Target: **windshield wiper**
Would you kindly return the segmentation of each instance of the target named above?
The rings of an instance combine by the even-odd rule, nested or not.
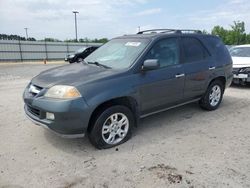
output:
[[[108,66],[100,63],[96,61],[94,62],[87,62],[87,64],[92,64],[97,66],[107,68],[105,69],[110,69],[112,68]]]

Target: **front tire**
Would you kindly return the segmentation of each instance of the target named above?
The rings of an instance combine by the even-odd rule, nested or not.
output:
[[[209,86],[205,94],[202,98],[199,103],[201,107],[202,108],[209,111],[216,110],[219,106],[221,103],[223,97],[224,91],[224,84],[219,80],[214,80]]]
[[[98,114],[90,131],[89,136],[90,141],[96,148],[100,149],[104,149],[113,147],[121,144],[125,142],[131,137],[132,133],[132,129],[134,125],[135,121],[135,119],[130,109],[124,106],[116,105],[118,106],[112,106],[104,110]]]

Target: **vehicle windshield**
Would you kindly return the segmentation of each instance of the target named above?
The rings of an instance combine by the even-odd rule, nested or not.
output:
[[[83,52],[86,48],[87,47],[83,47],[79,49],[75,52],[79,53]]]
[[[232,57],[250,57],[250,47],[237,47],[230,49],[230,53]]]
[[[134,62],[136,59],[145,48],[149,42],[149,40],[147,39],[113,39],[101,47],[99,48],[91,54],[84,60],[87,62],[97,62],[108,67],[116,69],[121,69],[130,67]]]

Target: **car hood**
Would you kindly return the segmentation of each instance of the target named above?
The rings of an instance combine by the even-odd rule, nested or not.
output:
[[[250,57],[232,57],[233,61],[233,68],[239,68],[250,67]]]
[[[37,76],[32,79],[32,83],[36,85],[44,88],[48,88],[55,85],[68,85],[77,86],[91,82],[98,80],[102,78],[107,78],[113,75],[115,75],[119,73],[119,71],[111,69],[106,69],[102,67],[99,67],[95,65],[89,65],[81,63],[77,63],[75,64],[71,64],[54,68],[42,72]]]

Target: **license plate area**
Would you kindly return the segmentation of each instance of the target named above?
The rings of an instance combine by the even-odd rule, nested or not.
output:
[[[248,74],[234,74],[234,78],[237,78],[244,79],[248,78]]]

